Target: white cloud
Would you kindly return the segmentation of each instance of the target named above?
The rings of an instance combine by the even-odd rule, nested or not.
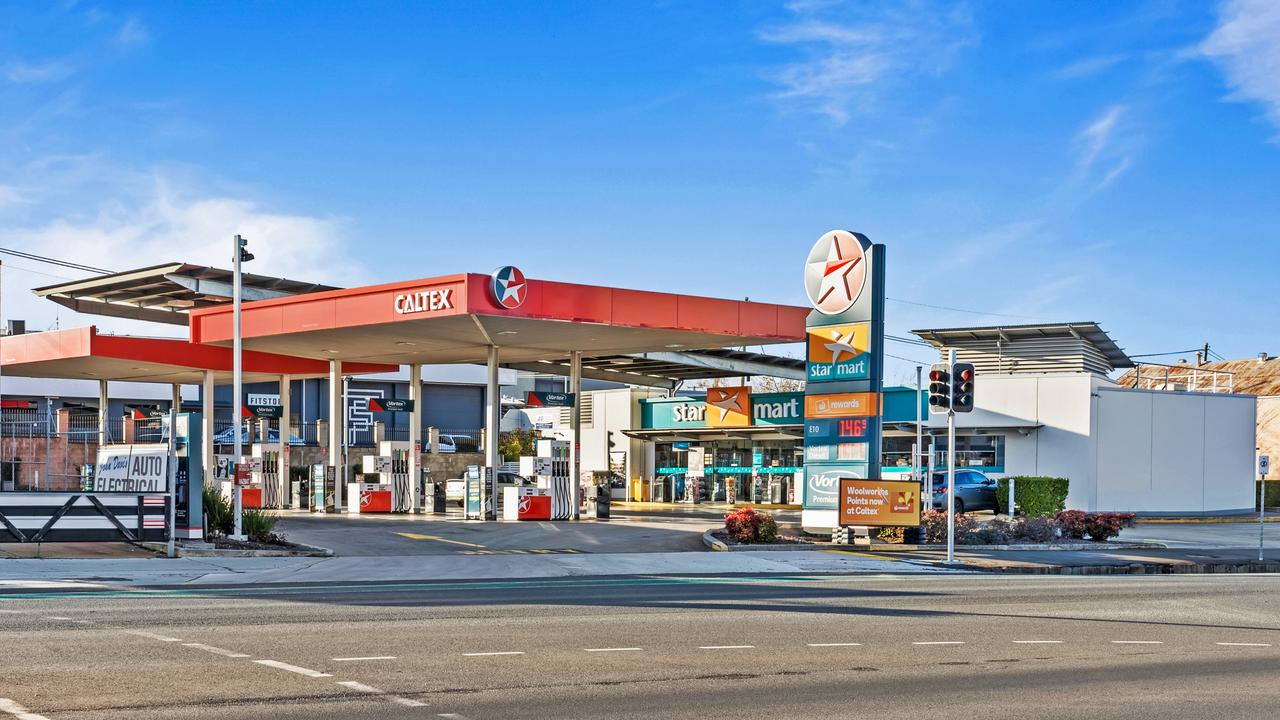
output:
[[[136,18],[130,17],[122,26],[115,36],[114,41],[116,45],[127,48],[131,47],[135,47],[147,44],[150,40],[150,35],[146,27]]]
[[[246,198],[196,193],[175,188],[172,183],[162,178],[147,182],[144,188],[123,189],[124,200],[102,200],[89,216],[79,217],[71,209],[32,227],[0,227],[0,231],[16,249],[115,271],[174,261],[230,267],[233,235],[245,235],[256,258],[245,270],[251,272],[347,286],[369,279],[364,264],[348,251],[345,220],[277,212]],[[16,288],[13,282],[5,286],[5,316],[29,318],[33,327],[48,327],[57,315],[62,326],[97,324],[104,328],[156,333],[157,326],[89,316],[80,316]],[[13,267],[25,271],[14,277],[6,267],[6,278],[21,277],[23,288],[59,283],[59,278],[35,274],[31,270],[63,276],[77,276],[77,272],[25,261]]]
[[[0,209],[7,207],[26,203],[28,200],[24,193],[17,188],[11,185],[0,184]]]
[[[1093,76],[1103,72],[1126,60],[1125,55],[1107,55],[1086,58],[1076,61],[1061,68],[1054,73],[1055,77],[1066,80],[1080,79]]]
[[[17,61],[9,63],[4,70],[5,77],[12,83],[23,84],[38,84],[56,82],[65,79],[75,72],[75,68],[69,61],[58,59],[39,62],[33,62]]]
[[[1232,90],[1230,99],[1241,101],[1255,101],[1261,103],[1270,122],[1280,130],[1280,4],[1274,0],[1231,0],[1222,5],[1219,12],[1219,23],[1213,32],[1199,45],[1199,52],[1213,61],[1219,66]]]
[[[883,88],[916,77],[940,73],[950,65],[956,51],[973,43],[968,12],[962,5],[945,11],[917,1],[896,9],[877,9],[826,2],[805,2],[787,6],[794,18],[791,22],[767,28],[758,34],[765,43],[794,47],[804,58],[771,72],[769,78],[781,88],[773,96],[790,109],[819,113],[842,125],[862,107],[874,103]]]
[[[1100,116],[1081,131],[1079,139],[1083,149],[1080,159],[1080,165],[1084,168],[1092,167],[1095,162],[1102,153],[1107,150],[1117,123],[1125,111],[1125,107],[1121,105],[1113,105],[1105,110]]]

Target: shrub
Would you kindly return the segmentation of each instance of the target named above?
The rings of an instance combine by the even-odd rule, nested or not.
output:
[[[1037,543],[1045,543],[1052,542],[1057,539],[1058,527],[1056,522],[1053,518],[1037,517],[1020,518],[1013,526],[1013,537],[1019,540]]]
[[[1265,493],[1264,502],[1267,507],[1275,507],[1280,506],[1280,481],[1270,480],[1265,483]],[[1259,493],[1257,487],[1255,486],[1254,494],[1255,508],[1256,510],[1256,504]]]
[[[879,529],[877,533],[877,537],[884,542],[892,544],[900,544],[904,542],[904,529],[900,527],[887,526]]]
[[[241,527],[243,532],[251,541],[263,543],[278,543],[283,541],[283,536],[275,533],[274,530],[277,520],[276,516],[259,509],[244,509],[242,513]]]
[[[947,516],[945,512],[934,510],[925,510],[921,516],[921,531],[924,536],[924,542],[932,544],[946,543],[947,537]],[[957,514],[955,518],[955,530],[957,541],[975,528],[976,522],[967,515]]]
[[[1084,523],[1088,535],[1092,540],[1102,542],[1119,535],[1121,530],[1126,527],[1130,527],[1134,524],[1135,515],[1131,513],[1103,513],[1089,514]]]
[[[757,527],[756,537],[756,541],[762,543],[772,543],[777,542],[779,533],[778,526],[775,519],[771,515],[763,514]]]
[[[1064,539],[1083,540],[1088,533],[1086,522],[1089,514],[1078,510],[1065,510],[1056,515],[1055,520]]]
[[[217,488],[206,485],[203,489],[202,498],[205,517],[204,521],[205,535],[210,538],[229,535],[233,531],[234,518],[232,504]]]
[[[957,523],[956,537],[959,544],[976,545],[1003,544],[1007,543],[1011,535],[1011,524],[1003,520],[998,519],[980,524],[970,524],[962,533],[960,529],[960,523]]]
[[[538,439],[538,432],[532,429],[518,429],[502,434],[499,441],[499,452],[505,461],[516,461],[523,456],[532,456],[535,451],[536,440]]]
[[[745,507],[725,515],[725,529],[728,535],[736,541],[743,543],[772,543],[777,541],[779,530],[775,519],[770,515],[756,512],[752,507]]]
[[[1035,517],[1051,517],[1064,510],[1069,488],[1069,480],[1065,478],[1034,476],[1015,476],[1015,502],[1024,515]],[[997,482],[997,503],[1001,514],[1009,514],[1008,498],[1009,492],[1009,478],[1000,478]]]

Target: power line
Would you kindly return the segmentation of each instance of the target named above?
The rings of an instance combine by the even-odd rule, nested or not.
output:
[[[1042,320],[1045,319],[1041,317],[1004,313],[997,313],[930,304],[898,298],[886,297],[886,300],[906,304],[934,309],[988,316],[1016,318],[1034,320]]]
[[[94,267],[25,252],[6,248],[0,248],[0,253],[72,269],[101,274],[112,274],[112,271]]]
[[[1140,354],[1130,354],[1129,358],[1156,357],[1167,356],[1184,355],[1199,352],[1201,348],[1197,348],[1189,350],[1168,352]]]
[[[930,343],[917,339],[896,336],[888,335],[884,335],[885,339],[895,341],[900,343],[926,347],[934,347]]]

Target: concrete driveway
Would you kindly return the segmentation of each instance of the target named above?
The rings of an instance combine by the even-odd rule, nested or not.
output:
[[[703,531],[720,523],[701,519],[673,520],[616,519],[607,521],[549,522],[490,522],[466,521],[449,517],[393,515],[321,516],[287,512],[276,526],[289,540],[333,549],[337,556],[488,555],[604,553],[650,553],[706,550],[700,538]]]
[[[1255,518],[1255,522],[1229,522],[1174,524],[1168,523],[1139,523],[1134,527],[1123,530],[1118,539],[1122,541],[1145,541],[1162,543],[1171,548],[1243,548],[1258,547],[1258,525]],[[1265,529],[1265,541],[1268,548],[1280,547],[1280,523],[1268,522]]]

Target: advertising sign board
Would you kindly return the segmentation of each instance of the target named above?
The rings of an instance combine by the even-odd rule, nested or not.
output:
[[[712,387],[707,389],[705,423],[707,427],[746,427],[752,425],[751,399],[749,386],[740,387]]]
[[[920,489],[918,484],[910,481],[891,481],[858,479],[845,477],[839,479],[838,521],[841,526],[918,526],[920,522]]]
[[[414,408],[413,400],[409,399],[377,398],[370,397],[368,401],[368,407],[370,411],[377,412],[388,412],[393,413],[412,412]]]
[[[870,322],[855,323],[809,327],[807,334],[807,381],[812,382],[847,380],[866,380],[870,373],[869,349]]]
[[[575,393],[553,392],[538,392],[532,391],[527,393],[526,398],[526,406],[531,407],[573,407],[575,400]]]
[[[817,395],[805,395],[805,412],[806,420],[814,418],[835,418],[875,416],[879,414],[879,393],[841,393]]]
[[[144,444],[140,445],[115,445],[102,447],[98,451],[93,490],[99,492],[157,493],[168,491],[168,446],[161,444]]]

